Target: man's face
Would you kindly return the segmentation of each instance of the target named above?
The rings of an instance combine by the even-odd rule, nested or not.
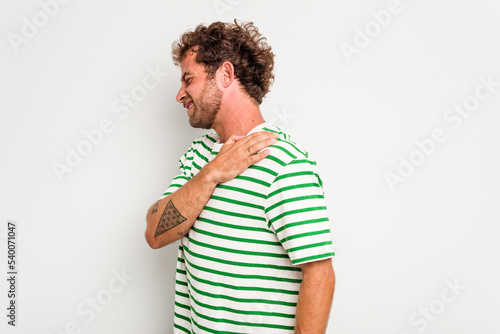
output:
[[[183,103],[184,107],[188,109],[187,113],[189,118],[189,122],[192,127],[197,128],[210,129],[220,109],[222,98],[222,92],[218,87],[215,78],[209,79],[203,65],[195,62],[196,52],[189,51],[181,63],[181,87],[176,98],[178,102]]]

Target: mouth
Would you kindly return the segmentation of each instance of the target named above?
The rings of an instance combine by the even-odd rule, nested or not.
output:
[[[193,105],[193,101],[191,100],[190,100],[184,104],[184,107],[189,110]]]

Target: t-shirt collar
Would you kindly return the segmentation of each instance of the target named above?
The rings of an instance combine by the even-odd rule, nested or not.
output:
[[[263,130],[265,127],[269,127],[269,123],[267,122],[263,122],[265,123],[262,123],[256,126],[246,134],[247,136],[252,133],[256,132],[263,131]]]
[[[267,127],[267,128],[271,127],[270,123],[266,122],[264,122],[256,126],[247,133],[246,136],[247,136],[252,133],[261,131],[265,131],[263,129]],[[214,144],[212,148],[218,151],[222,147],[223,143],[220,143],[220,139],[215,143]]]

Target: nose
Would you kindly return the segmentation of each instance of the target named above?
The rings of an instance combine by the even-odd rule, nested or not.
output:
[[[178,93],[176,97],[177,102],[182,103],[183,103],[184,99],[185,99],[187,94],[184,88],[184,84],[182,84],[180,89],[179,89]]]

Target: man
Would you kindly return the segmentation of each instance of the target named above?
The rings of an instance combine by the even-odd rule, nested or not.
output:
[[[145,237],[150,246],[156,249],[180,239],[175,288],[174,333],[325,333],[328,322],[335,282],[331,259],[333,255],[329,224],[322,189],[315,162],[280,129],[264,121],[259,107],[273,80],[273,53],[253,23],[239,24],[235,19],[234,24],[215,22],[207,27],[200,25],[194,31],[185,33],[173,47],[173,61],[181,67],[181,86],[176,99],[186,108],[190,126],[216,130],[197,139],[180,159],[180,174],[174,178],[166,192],[148,211]]]

